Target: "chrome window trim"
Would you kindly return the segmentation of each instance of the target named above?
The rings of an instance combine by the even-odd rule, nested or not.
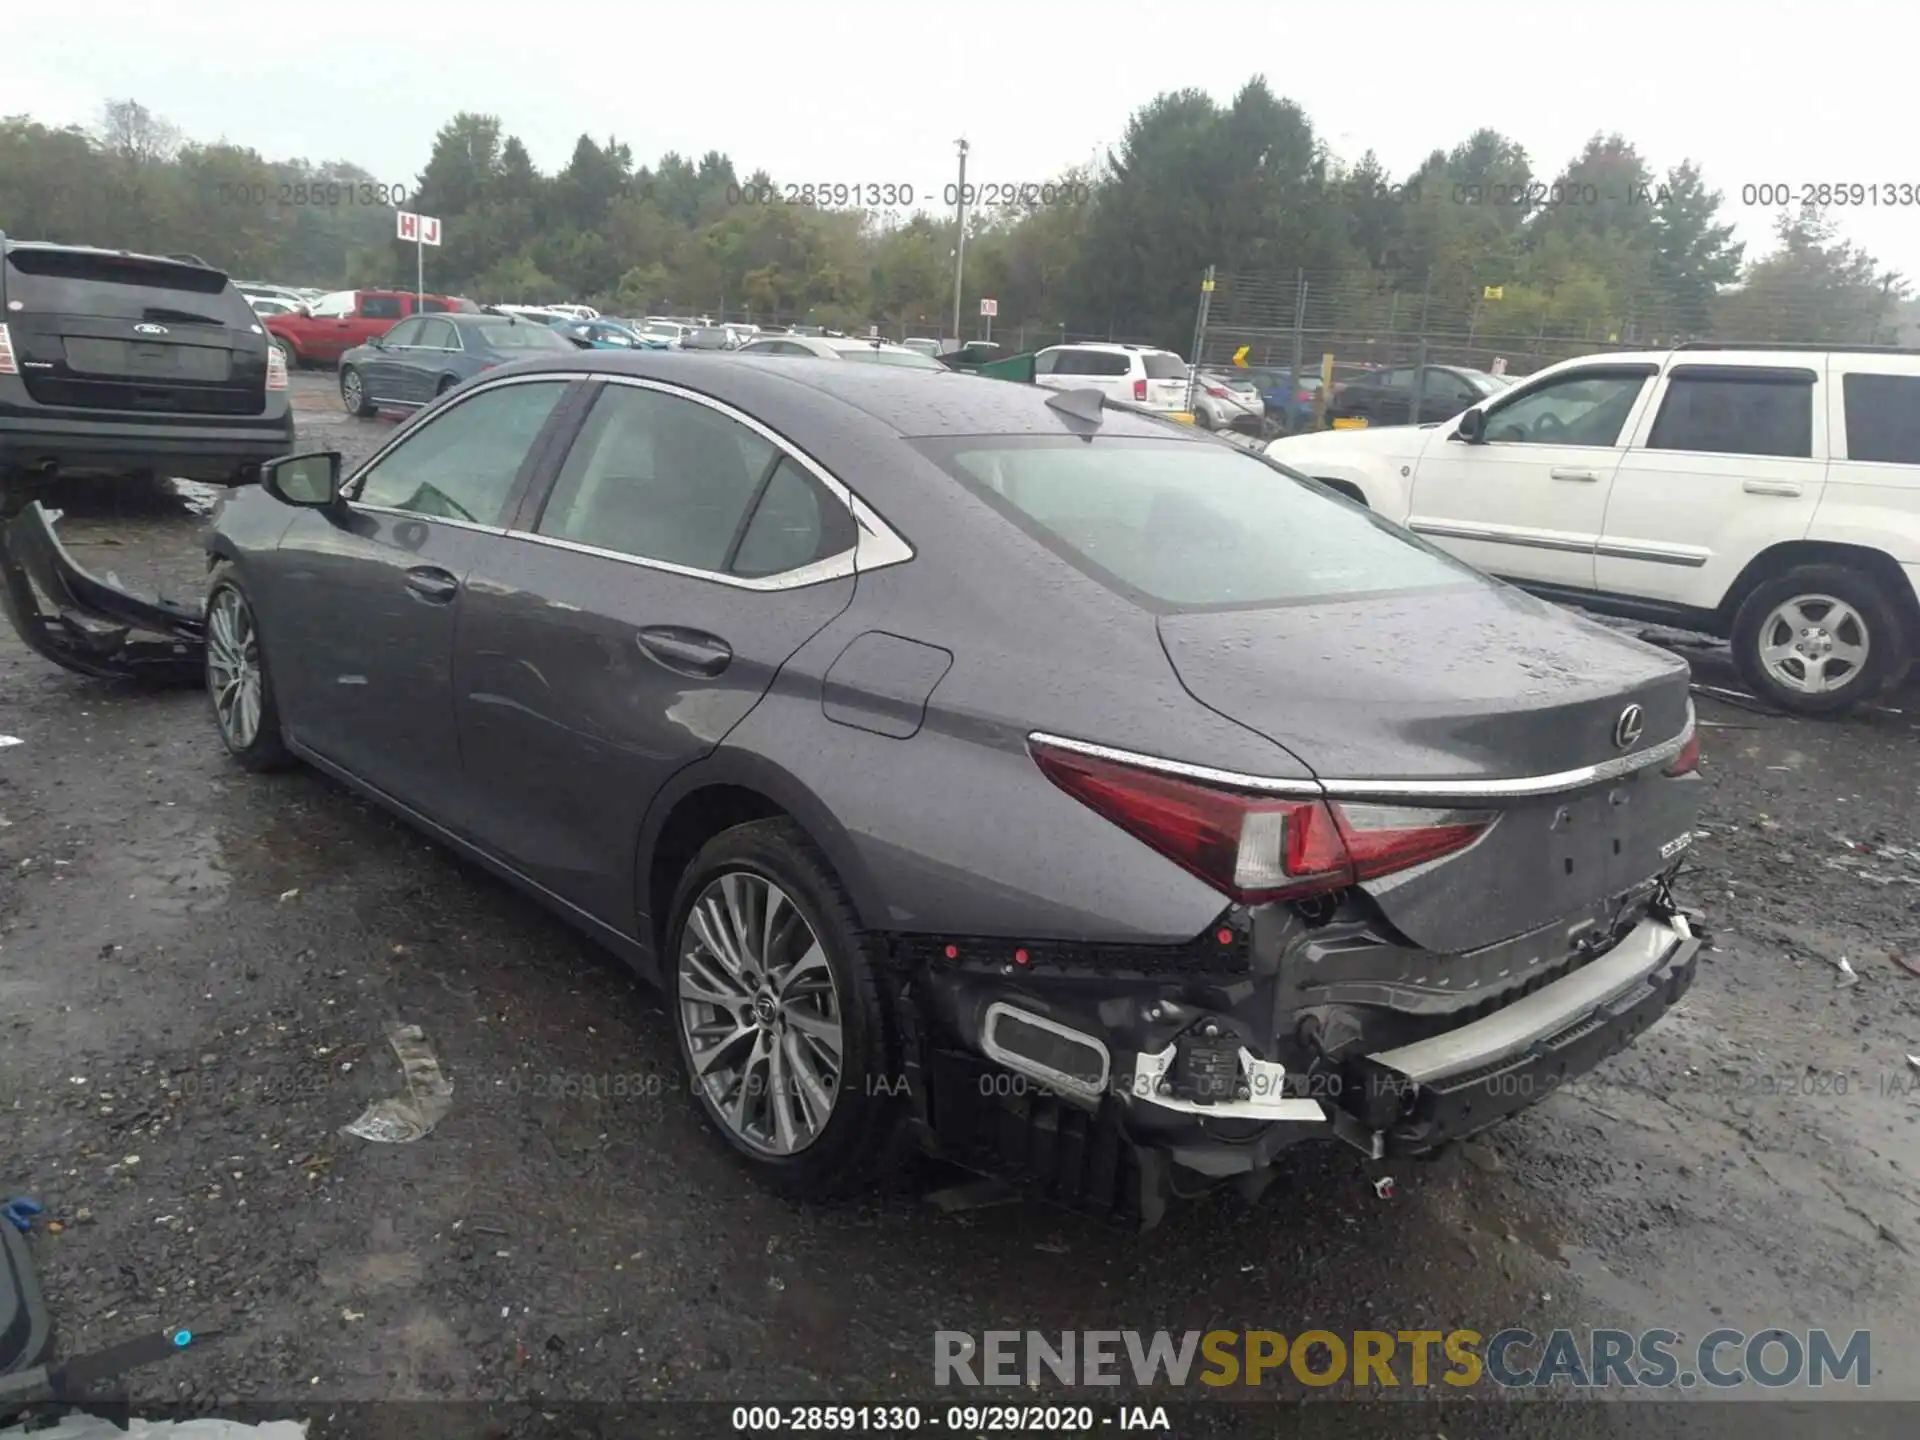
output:
[[[857,494],[777,432],[750,415],[722,401],[671,384],[637,376],[598,375],[606,384],[648,390],[700,404],[756,433],[782,455],[801,467],[833,496],[848,506],[857,528],[853,547],[796,569],[759,577],[736,576],[677,564],[520,529],[508,531],[514,538],[745,590],[767,592],[798,589],[911,561],[915,553],[910,543],[893,531]]]
[[[1689,699],[1686,723],[1675,737],[1645,750],[1555,774],[1493,779],[1346,779],[1299,780],[1257,776],[1175,761],[1036,731],[1027,736],[1029,744],[1042,744],[1200,782],[1265,794],[1328,799],[1395,798],[1521,799],[1561,793],[1622,778],[1675,759],[1696,732],[1694,705]]]
[[[424,521],[497,537],[509,534],[505,527],[484,525],[474,522],[393,507],[349,501],[348,503],[356,513],[377,514]]]
[[[495,389],[514,384],[541,383],[569,384],[595,380],[654,391],[701,404],[758,434],[783,455],[799,465],[830,493],[848,506],[857,527],[854,547],[799,568],[763,577],[734,576],[627,554],[561,538],[503,526],[487,526],[361,503],[349,495],[349,504],[370,512],[412,516],[669,573],[752,591],[770,592],[797,589],[901,564],[915,558],[912,545],[887,525],[865,501],[814,460],[761,421],[720,400],[646,377],[612,375],[591,371],[561,371],[501,377],[472,390],[442,410],[441,415]],[[362,483],[367,473],[410,435],[399,434],[373,453],[342,486],[342,493]]]

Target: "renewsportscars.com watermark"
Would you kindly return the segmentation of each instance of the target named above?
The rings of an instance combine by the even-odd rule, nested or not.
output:
[[[1463,1389],[1489,1382],[1501,1388],[1687,1388],[1871,1386],[1871,1331],[1717,1329],[1690,1343],[1673,1330],[1555,1329],[1543,1335],[1511,1327],[1487,1336],[1468,1329],[1285,1333],[1265,1330],[1040,1332],[1036,1331],[935,1332],[933,1347],[935,1384],[942,1386],[1037,1386],[1049,1380],[1069,1386],[1259,1386],[1270,1377],[1315,1386],[1424,1387],[1435,1382]]]

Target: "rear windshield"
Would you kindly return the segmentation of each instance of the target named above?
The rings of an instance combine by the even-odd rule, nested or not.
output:
[[[22,247],[8,252],[5,291],[8,302],[18,301],[28,310],[135,320],[157,318],[180,324],[200,323],[248,326],[254,322],[254,312],[221,271],[125,256]]]
[[[871,347],[840,347],[840,353],[843,359],[850,361],[943,371],[948,368],[935,359],[914,351],[875,349]]]
[[[502,320],[480,327],[486,342],[496,349],[557,350],[571,351],[577,348],[564,335],[537,322]]]
[[[1091,577],[1153,608],[1176,610],[1257,606],[1474,584],[1475,572],[1358,507],[1330,497],[1313,484],[1235,447],[1137,436],[951,437],[916,443],[931,460]]]
[[[1188,366],[1179,356],[1163,353],[1147,353],[1143,358],[1146,378],[1158,380],[1186,380],[1188,376]]]

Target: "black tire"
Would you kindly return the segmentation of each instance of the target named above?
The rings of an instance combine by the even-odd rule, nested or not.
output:
[[[246,770],[263,774],[291,767],[297,761],[285,744],[263,643],[249,600],[230,561],[220,561],[210,575],[207,610],[209,629],[207,652],[208,693],[218,733],[230,755]],[[217,653],[221,647],[214,634],[217,610],[236,602],[252,630],[254,655],[258,678],[258,720],[251,737],[241,744],[220,705]]]
[[[898,1158],[904,1108],[897,1032],[880,981],[880,953],[874,940],[861,929],[854,909],[824,854],[794,821],[773,818],[736,826],[711,839],[698,853],[678,883],[660,964],[670,1017],[694,1099],[721,1140],[766,1183],[797,1200],[828,1200],[872,1185]],[[720,1109],[721,1101],[698,1076],[683,1008],[681,964],[690,941],[690,915],[701,894],[722,876],[743,874],[776,884],[814,934],[833,980],[843,1041],[842,1059],[829,1116],[807,1147],[785,1155],[769,1153],[737,1134]]]
[[[1834,715],[1879,694],[1908,669],[1907,638],[1898,607],[1875,577],[1836,565],[1818,564],[1794,568],[1761,583],[1742,603],[1732,625],[1730,640],[1734,664],[1755,694],[1791,714]],[[1816,633],[1826,630],[1820,622],[1834,616],[1833,601],[1852,610],[1826,638],[1841,645],[1865,642],[1865,659],[1844,671],[1836,671],[1834,687],[1814,693],[1778,678],[1765,653],[1770,648],[1808,641],[1818,650],[1821,634],[1810,635],[1778,612],[1795,600],[1804,600],[1804,612]],[[1777,667],[1790,678],[1814,674],[1806,661],[1789,657]],[[1823,668],[1833,670],[1835,662],[1829,659]]]
[[[1214,422],[1209,413],[1202,408],[1196,408],[1193,419],[1197,429],[1210,431],[1214,429]]]
[[[376,413],[376,407],[367,394],[364,377],[353,366],[344,366],[340,372],[340,385],[343,407],[349,415],[359,418],[370,417]]]
[[[435,393],[437,398],[443,396],[460,383],[456,377],[449,376],[441,378]]]

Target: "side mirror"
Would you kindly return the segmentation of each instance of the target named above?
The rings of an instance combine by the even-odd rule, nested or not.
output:
[[[388,346],[384,336],[374,336],[369,339],[369,344],[372,348],[384,350]]]
[[[1465,411],[1458,419],[1452,438],[1471,444],[1485,443],[1485,414],[1477,408]]]
[[[300,508],[330,509],[339,504],[339,491],[343,456],[339,451],[324,451],[288,456],[263,463],[260,469],[261,484],[267,493],[283,503]]]

